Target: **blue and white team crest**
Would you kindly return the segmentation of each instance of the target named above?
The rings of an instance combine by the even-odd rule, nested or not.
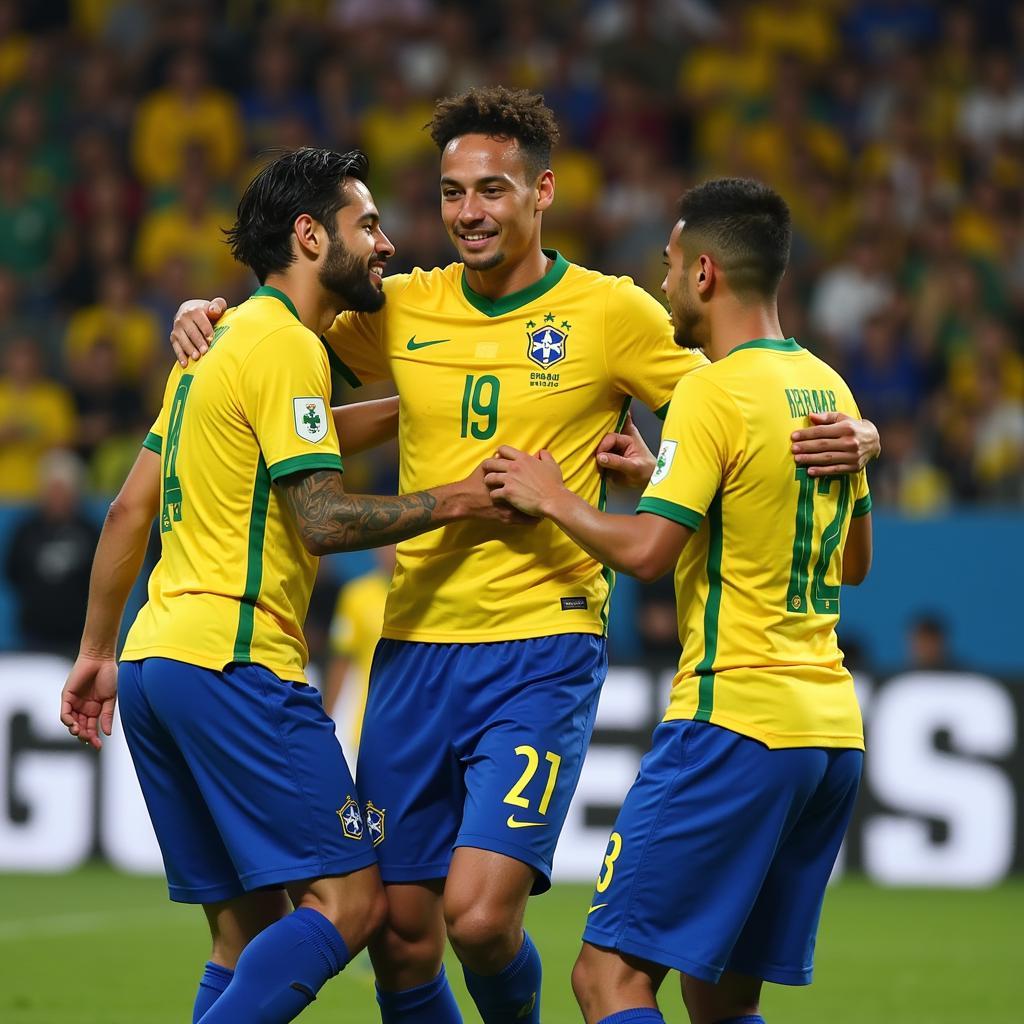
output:
[[[376,807],[371,801],[367,801],[365,809],[365,820],[369,836],[374,847],[379,845],[385,840],[385,810]]]
[[[347,838],[358,841],[363,838],[363,820],[357,803],[350,795],[342,808],[337,811],[343,832]]]
[[[533,330],[528,330],[528,356],[531,361],[545,369],[563,360],[566,354],[567,330],[560,329],[550,324],[546,324]]]

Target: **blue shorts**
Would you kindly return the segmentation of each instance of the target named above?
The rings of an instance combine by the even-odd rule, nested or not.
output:
[[[120,664],[119,703],[124,731],[163,857],[171,900],[189,903],[215,903],[258,888],[356,871],[376,862],[365,831],[354,784],[317,690],[303,683],[283,681],[262,666],[234,664],[219,672],[160,657]]]
[[[684,720],[661,723],[614,826],[583,936],[586,942],[636,956],[715,984],[724,970],[783,984],[802,985],[811,982],[815,939],[826,885],[852,813],[864,755],[859,750],[811,748],[770,750],[759,742],[711,724]]]
[[[459,644],[381,640],[375,655],[357,765],[360,792],[385,882],[413,882],[446,877],[454,847],[465,846],[497,852],[531,865],[537,874],[533,892],[549,889],[552,858],[592,732],[599,692],[607,671],[606,641],[597,635],[572,634],[490,643]]]

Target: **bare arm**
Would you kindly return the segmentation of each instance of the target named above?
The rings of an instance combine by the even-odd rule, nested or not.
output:
[[[501,446],[497,457],[484,462],[485,481],[490,488],[492,496],[507,501],[528,515],[541,515],[550,519],[577,544],[602,563],[647,582],[655,580],[674,567],[680,555],[693,533],[689,528],[660,516],[644,513],[637,515],[615,515],[599,511],[564,487],[560,469],[550,453],[543,451],[535,458],[508,446]]]
[[[331,408],[344,454],[357,454],[391,439],[397,435],[399,401],[397,397],[357,403]]]
[[[462,481],[414,493],[390,497],[345,494],[340,471],[324,470],[286,476],[277,485],[296,523],[308,552],[317,555],[376,547],[398,542],[461,519],[476,518],[508,523],[525,522],[512,508],[493,503],[483,480],[483,471],[479,469]]]
[[[843,551],[843,561],[842,584],[856,586],[863,582],[871,567],[873,551],[871,512],[852,519]]]
[[[64,687],[61,700],[61,720],[73,735],[98,749],[102,746],[100,731],[109,736],[111,732],[117,686],[116,643],[125,605],[144,558],[151,524],[158,510],[160,489],[160,456],[147,449],[142,449],[118,495],[110,505],[94,557],[90,581],[87,614],[79,655]]]

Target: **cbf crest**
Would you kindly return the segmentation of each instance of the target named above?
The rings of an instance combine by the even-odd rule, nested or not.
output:
[[[571,326],[567,321],[562,321],[560,325],[556,325],[554,315],[549,313],[544,316],[543,324],[538,325],[533,319],[526,323],[528,343],[527,355],[532,362],[544,369],[551,367],[565,358],[569,334]]]
[[[362,816],[357,802],[350,795],[343,806],[336,812],[340,820],[343,833],[347,838],[357,841],[362,839],[364,829]]]
[[[385,810],[376,807],[371,801],[367,801],[365,808],[365,820],[369,837],[374,847],[378,846],[384,841],[386,833],[385,828]]]

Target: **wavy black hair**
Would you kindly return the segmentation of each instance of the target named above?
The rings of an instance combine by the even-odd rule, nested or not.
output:
[[[791,221],[789,209],[784,199],[767,185],[751,179],[719,178],[706,181],[686,192],[679,202],[679,218],[684,224],[679,240],[688,258],[693,259],[701,251],[709,252],[722,267],[732,290],[740,297],[774,298],[788,264],[791,242]]]
[[[343,184],[348,177],[365,182],[368,174],[368,159],[362,151],[354,150],[344,153],[309,147],[283,153],[266,165],[248,185],[239,203],[235,225],[224,233],[236,260],[252,269],[262,285],[270,273],[284,271],[296,258],[290,241],[296,217],[305,213],[324,225],[333,242],[335,213],[349,202]]]
[[[522,153],[528,174],[534,178],[550,166],[552,149],[559,139],[559,130],[554,114],[544,103],[543,96],[524,90],[512,90],[502,86],[476,87],[458,95],[441,99],[435,105],[433,117],[428,126],[432,138],[442,152],[451,140],[466,134],[481,134],[495,138],[516,140]]]

